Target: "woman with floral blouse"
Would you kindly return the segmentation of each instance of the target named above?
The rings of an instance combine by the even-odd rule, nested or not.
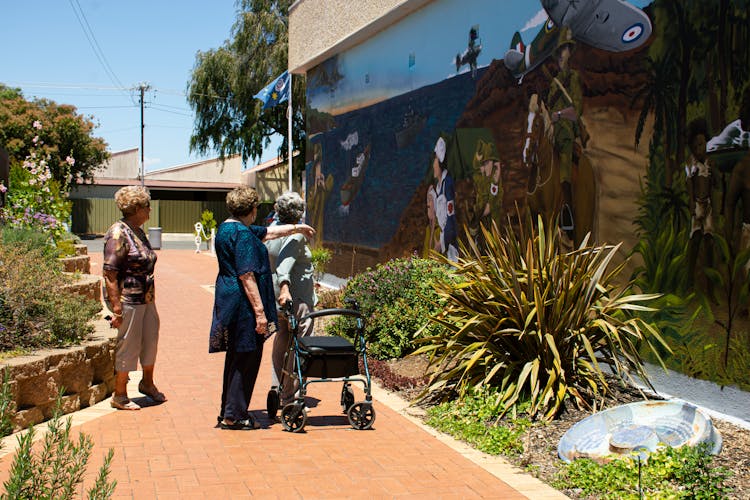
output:
[[[143,370],[143,377],[137,389],[157,403],[167,401],[165,395],[157,389],[153,379],[160,325],[155,303],[154,284],[154,269],[157,258],[141,226],[150,218],[150,195],[147,189],[141,186],[126,186],[115,192],[115,202],[124,217],[109,228],[104,240],[104,254],[103,271],[105,286],[105,300],[113,315],[110,325],[118,330],[115,358],[115,390],[111,402],[112,407],[122,410],[140,410],[140,406],[128,398],[127,385],[129,372],[135,370],[139,359]]]

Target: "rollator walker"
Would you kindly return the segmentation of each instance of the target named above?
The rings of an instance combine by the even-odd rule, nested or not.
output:
[[[351,426],[357,430],[370,429],[375,419],[375,411],[372,404],[371,387],[371,379],[367,363],[364,319],[354,298],[345,301],[349,308],[331,308],[312,312],[300,318],[295,317],[292,301],[288,301],[282,309],[289,322],[290,331],[289,342],[285,353],[278,387],[272,387],[267,396],[267,410],[269,418],[274,419],[280,407],[280,398],[285,384],[293,383],[294,379],[301,381],[294,401],[281,408],[280,420],[285,431],[300,432],[304,429],[307,418],[307,411],[305,407],[305,398],[309,384],[323,382],[343,382],[340,402]],[[319,318],[326,316],[339,316],[353,318],[354,326],[353,330],[354,344],[341,336],[314,336],[298,337],[299,325],[310,319]],[[364,401],[355,402],[355,397],[351,386],[353,382],[363,383],[365,395]],[[289,356],[294,356],[292,374],[286,369]],[[364,376],[360,375],[358,361],[361,356],[364,369]]]

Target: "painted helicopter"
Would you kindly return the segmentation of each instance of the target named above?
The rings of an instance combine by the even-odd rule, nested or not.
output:
[[[529,45],[525,45],[519,32],[515,33],[512,39],[510,49],[505,53],[504,64],[519,81],[529,72],[538,66],[554,53],[560,42],[561,26],[568,26],[574,39],[595,47],[612,52],[624,52],[638,47],[647,41],[651,34],[652,26],[649,18],[642,10],[622,0],[540,0],[549,17],[540,31]]]
[[[462,54],[457,54],[455,60],[456,70],[457,74],[463,65],[469,65],[472,74],[472,78],[476,78],[477,64],[477,59],[482,49],[481,41],[478,37],[478,25],[474,25],[469,32],[469,39],[467,48]]]

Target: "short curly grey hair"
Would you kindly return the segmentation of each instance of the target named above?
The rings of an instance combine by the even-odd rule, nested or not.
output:
[[[118,209],[122,212],[123,216],[127,217],[134,214],[139,208],[149,206],[151,198],[148,188],[136,185],[122,187],[115,193],[114,198]]]
[[[297,192],[286,192],[278,197],[275,203],[275,209],[277,213],[279,221],[284,224],[294,224],[299,222],[305,210],[305,202]]]

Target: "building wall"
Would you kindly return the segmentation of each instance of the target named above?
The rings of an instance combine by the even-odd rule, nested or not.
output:
[[[561,15],[543,9],[540,1],[434,0],[398,17],[416,4],[383,2],[381,10],[365,8],[361,18],[336,2],[302,1],[295,4],[290,21],[290,68],[305,71],[307,84],[307,218],[317,231],[315,242],[335,250],[331,269],[347,277],[377,262],[436,250],[450,257],[462,241],[481,240],[481,226],[504,225],[530,213],[557,225],[563,206],[570,208],[573,225],[560,231],[567,249],[578,246],[590,232],[590,243],[620,245],[615,264],[627,263],[622,280],[637,276],[639,289],[649,293],[703,297],[708,319],[689,319],[695,305],[662,332],[676,351],[667,357],[671,368],[746,386],[749,321],[725,331],[712,318],[741,316],[727,310],[735,299],[718,285],[748,281],[732,273],[750,246],[742,225],[750,225],[750,189],[750,129],[750,81],[745,70],[750,64],[750,15],[740,2],[730,2],[726,9],[664,0],[627,0],[607,3],[607,16],[593,9],[605,2],[581,2]],[[704,34],[706,43],[684,52],[678,30],[674,8],[687,20],[699,19],[716,30]],[[559,57],[563,46],[573,49],[568,62],[576,77],[561,71]],[[567,177],[559,167],[565,151],[573,164]],[[721,48],[733,46],[731,68],[723,57]],[[685,81],[679,78],[680,68],[692,68]],[[570,2],[543,2],[567,9]],[[572,100],[576,109],[571,119],[566,116]],[[733,81],[721,80],[729,72]]]
[[[140,161],[139,156],[139,150],[136,148],[112,153],[109,159],[103,168],[95,171],[95,178],[120,179],[126,179],[137,180],[139,176]]]
[[[223,164],[219,159],[212,159],[155,171],[147,172],[146,179],[153,180],[188,181],[231,183],[241,184],[242,180],[241,174],[242,166],[241,156],[236,155],[226,159]]]
[[[303,72],[331,55],[333,50],[344,50],[360,42],[432,0],[359,0],[354,3],[350,0],[299,0],[290,7],[289,20],[289,45],[288,66],[294,72]]]

